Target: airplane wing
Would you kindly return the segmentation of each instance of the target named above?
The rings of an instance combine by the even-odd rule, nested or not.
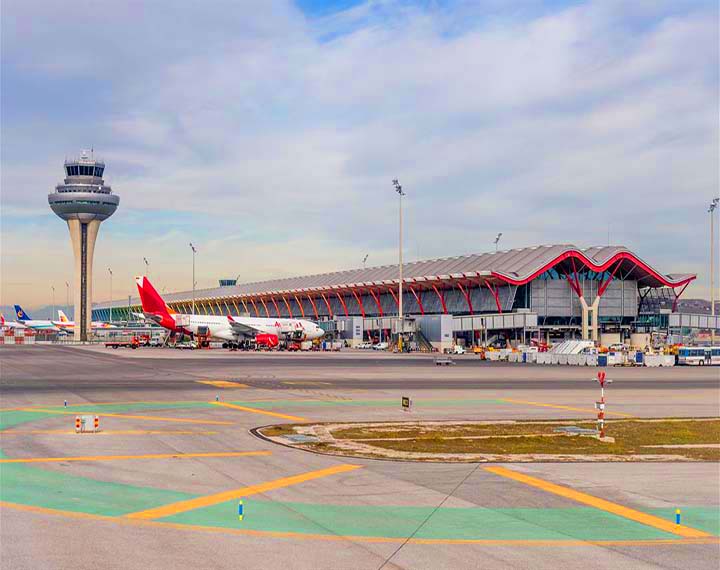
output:
[[[248,336],[253,336],[263,331],[261,331],[249,325],[234,320],[232,316],[228,315],[228,322],[230,326],[234,333],[243,335]]]

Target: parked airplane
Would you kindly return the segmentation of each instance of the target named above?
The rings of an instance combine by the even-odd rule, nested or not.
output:
[[[181,314],[171,311],[145,275],[135,278],[140,296],[144,317],[171,331],[197,336],[199,329],[205,329],[210,337],[228,342],[232,345],[242,341],[252,339],[270,346],[276,346],[280,340],[290,340],[301,341],[319,339],[324,335],[323,329],[311,321],[291,318],[257,318],[251,317]]]
[[[0,328],[23,329],[27,328],[26,326],[20,323],[13,321],[6,321],[3,314],[0,312]]]
[[[34,320],[18,305],[14,305],[17,321],[18,322],[27,327],[37,330],[47,330],[58,331],[59,329],[49,320]]]
[[[70,321],[66,315],[62,310],[58,310],[59,321],[52,321],[53,324],[63,330],[73,330],[75,325],[74,321]],[[103,329],[117,328],[116,326],[108,323],[96,321],[92,321],[91,326],[92,330]]]

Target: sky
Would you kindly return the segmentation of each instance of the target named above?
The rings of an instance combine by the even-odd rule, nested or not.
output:
[[[391,180],[398,177],[405,191],[405,259],[412,260],[492,250],[495,234],[502,232],[501,249],[551,243],[625,245],[661,271],[700,275],[684,296],[709,297],[709,204],[719,187],[718,5],[712,0],[600,0],[587,2],[520,0],[298,0],[209,0],[201,2],[6,0],[1,5],[0,305],[21,304],[29,310],[50,303],[54,285],[59,304],[72,277],[73,258],[66,225],[49,210],[46,194],[62,181],[62,161],[92,147],[106,162],[105,179],[120,197],[120,208],[101,228],[95,255],[94,298],[98,302],[110,298],[109,267],[113,270],[113,298],[135,293],[133,277],[146,271],[159,290],[188,290],[192,287],[190,241],[197,245],[197,287],[215,286],[219,278],[237,278],[243,282],[359,267],[367,253],[369,266],[396,262],[398,204]]]

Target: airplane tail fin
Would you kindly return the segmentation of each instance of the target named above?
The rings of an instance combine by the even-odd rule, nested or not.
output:
[[[143,312],[161,315],[169,315],[167,306],[160,295],[152,285],[147,277],[141,276],[135,278],[141,301]]]
[[[31,317],[24,311],[23,311],[22,307],[18,305],[14,305],[17,320],[31,320]]]
[[[63,311],[59,309],[58,312],[60,322],[65,323],[69,322],[69,320],[64,311]]]
[[[5,323],[5,319],[3,314],[1,312],[0,315],[0,327],[4,327]]]

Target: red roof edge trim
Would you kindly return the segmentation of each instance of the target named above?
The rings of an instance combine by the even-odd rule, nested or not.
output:
[[[631,253],[626,251],[617,253],[601,265],[595,264],[581,252],[576,249],[565,252],[524,279],[515,279],[506,275],[492,271],[492,276],[512,285],[523,285],[531,281],[549,269],[567,259],[572,258],[580,260],[585,266],[597,272],[604,271],[615,262],[626,259],[638,266],[654,277],[665,286],[670,287],[677,287],[687,284],[696,279],[695,275],[679,281],[674,282],[670,280],[639,259]]]

